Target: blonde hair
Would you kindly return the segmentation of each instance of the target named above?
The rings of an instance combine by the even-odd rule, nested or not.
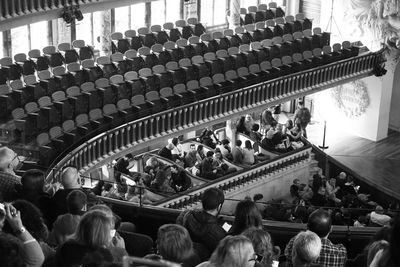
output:
[[[244,251],[246,245],[253,247],[251,241],[246,237],[242,235],[236,236],[228,236],[221,240],[218,246],[213,253],[210,259],[210,263],[214,266],[225,267],[244,267],[249,265],[249,259]]]
[[[179,225],[175,224],[167,224],[161,226],[158,231],[157,245],[158,253],[165,259],[171,261],[178,262],[182,262],[186,259],[193,255],[193,246],[192,241],[188,232],[185,228]]]
[[[93,210],[89,211],[83,215],[79,223],[76,231],[74,235],[74,239],[80,243],[92,247],[96,248],[103,247],[108,247],[110,243],[112,238],[110,232],[113,227],[113,222],[111,217],[103,211],[99,210]]]

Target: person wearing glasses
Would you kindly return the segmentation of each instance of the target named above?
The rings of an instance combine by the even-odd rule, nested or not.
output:
[[[262,256],[254,252],[253,246],[251,241],[246,237],[242,235],[236,236],[228,236],[223,239],[215,250],[211,256],[210,260],[199,265],[196,267],[253,267],[258,262],[262,260]]]
[[[15,185],[21,184],[21,178],[15,174],[14,170],[18,166],[19,162],[18,155],[14,151],[7,147],[1,147],[0,150],[0,202],[8,201],[12,201],[14,197],[15,191],[14,192]]]

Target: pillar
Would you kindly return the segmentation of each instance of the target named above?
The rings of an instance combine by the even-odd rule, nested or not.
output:
[[[240,26],[240,0],[231,0],[230,3],[229,11],[230,11],[229,23],[229,27],[230,29],[234,29],[239,26]]]
[[[227,120],[226,127],[226,134],[225,138],[229,140],[230,140],[231,144],[232,147],[235,142],[236,142],[236,123],[237,119],[232,119],[234,120]],[[220,140],[222,139],[219,136]]]
[[[100,39],[100,45],[101,49],[100,54],[103,55],[109,55],[112,53],[111,48],[111,10],[107,10],[109,11],[102,11],[101,14],[101,22],[102,20]]]

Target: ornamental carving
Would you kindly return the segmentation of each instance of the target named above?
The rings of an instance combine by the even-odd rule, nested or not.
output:
[[[361,80],[356,80],[358,81],[351,82],[337,87],[332,90],[332,95],[334,99],[335,103],[339,110],[343,112],[347,117],[351,118],[358,117],[365,113],[367,108],[370,104],[370,101],[368,92],[367,87],[365,82]]]

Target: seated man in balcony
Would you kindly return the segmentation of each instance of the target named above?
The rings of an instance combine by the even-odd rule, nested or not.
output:
[[[183,225],[188,230],[193,242],[200,243],[207,248],[210,254],[214,251],[220,241],[226,236],[226,231],[218,224],[218,215],[222,207],[224,200],[224,193],[220,189],[214,188],[210,188],[205,190],[202,197],[202,209],[194,210],[187,209],[180,214],[177,219],[177,224]]]
[[[187,170],[191,172],[195,175],[197,175],[197,171],[199,166],[200,166],[202,160],[199,161],[197,156],[197,152],[195,144],[191,144],[190,147],[190,151],[186,154],[184,162],[185,162],[185,165],[184,165]]]
[[[176,165],[172,165],[171,168],[171,186],[177,193],[180,192],[186,191],[188,189],[192,186],[192,182],[190,178],[186,173],[185,171],[181,169]]]
[[[236,140],[235,144],[237,145],[232,149],[233,163],[239,164],[243,164],[243,155],[241,145],[242,145],[242,141],[240,140]]]
[[[343,244],[333,244],[328,238],[332,230],[332,221],[329,212],[323,209],[318,209],[311,214],[308,220],[307,227],[308,230],[313,232],[319,236],[322,243],[322,247],[318,258],[313,262],[311,266],[325,266],[340,267],[344,267],[347,259],[347,251]],[[288,267],[293,267],[292,260],[295,236],[287,244],[284,252],[286,257]]]
[[[201,176],[207,179],[212,180],[216,179],[222,176],[222,174],[217,172],[219,171],[217,169],[214,165],[213,162],[213,158],[214,152],[210,151],[209,150],[206,154],[206,158],[202,161],[201,166],[201,173],[200,171]]]
[[[227,139],[223,139],[221,142],[216,148],[221,150],[222,156],[226,157],[229,160],[233,160],[233,157],[231,152],[230,141]]]
[[[249,135],[252,140],[256,142],[261,142],[262,138],[262,134],[259,131],[259,124],[255,123],[256,124],[253,124],[250,134],[251,135]]]

